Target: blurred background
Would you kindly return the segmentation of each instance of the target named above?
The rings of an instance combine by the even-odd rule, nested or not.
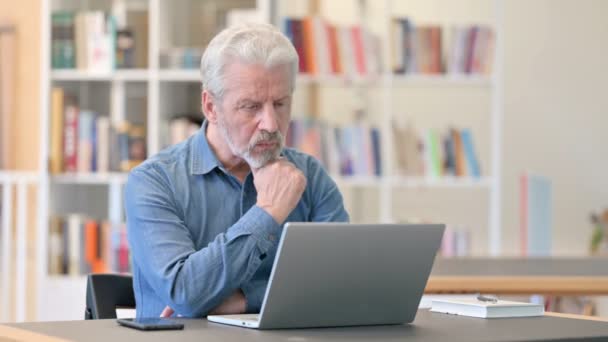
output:
[[[261,0],[26,0],[0,3],[0,321],[82,319],[85,275],[92,272],[130,272],[122,197],[123,185],[130,169],[157,152],[194,134],[201,125],[199,60],[208,41],[223,28],[241,22],[269,22],[280,28],[294,44],[300,59],[288,144],[318,157],[339,185],[353,223],[397,223],[440,222],[448,226],[440,252],[441,258],[600,257],[608,252],[608,160],[601,155],[607,146],[608,98],[605,94],[608,27],[608,2],[600,0],[313,0],[303,1]],[[593,313],[608,315],[601,298],[593,301]]]

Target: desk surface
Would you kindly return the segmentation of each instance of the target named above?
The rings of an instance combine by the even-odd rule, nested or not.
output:
[[[608,295],[608,260],[603,258],[455,258],[453,259],[436,259],[425,293],[477,293],[475,292],[502,294],[541,294],[564,295]]]
[[[500,258],[438,258],[433,265],[432,276],[532,276],[537,277],[541,276],[562,277],[608,277],[608,258],[601,257],[569,258],[560,257],[550,258],[543,257],[535,258],[531,257],[527,258],[512,258],[502,257]]]
[[[47,339],[37,335],[35,341],[59,341],[55,338],[76,341],[110,341],[114,342],[127,341],[131,342],[146,341],[197,341],[297,341],[392,341],[406,339],[410,341],[544,341],[604,341],[608,339],[608,323],[595,321],[547,316],[527,318],[483,319],[434,313],[424,310],[420,310],[413,324],[406,325],[338,328],[279,330],[260,331],[211,323],[203,319],[183,320],[186,328],[182,331],[143,332],[119,326],[114,320],[53,322],[11,324],[6,327],[0,326],[0,340],[30,340],[35,333],[57,337]],[[21,339],[15,338],[14,332],[22,332]],[[23,330],[30,334],[30,338],[23,338],[27,335]]]

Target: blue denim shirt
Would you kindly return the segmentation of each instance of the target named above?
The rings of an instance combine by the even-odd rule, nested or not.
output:
[[[259,312],[275,255],[282,228],[266,211],[255,204],[257,195],[251,172],[242,184],[221,165],[208,143],[205,133],[206,122],[199,132],[186,141],[165,150],[141,164],[130,173],[125,190],[125,202],[129,242],[132,255],[134,288],[137,317],[157,317],[168,304],[177,314],[192,318],[204,316],[240,287],[246,297],[248,312]],[[326,221],[348,221],[349,217],[344,208],[342,196],[336,185],[316,159],[292,149],[287,148],[281,153],[307,176],[307,188],[298,204],[285,222]]]

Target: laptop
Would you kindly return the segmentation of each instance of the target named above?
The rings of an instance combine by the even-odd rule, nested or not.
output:
[[[414,319],[438,249],[442,239],[444,225],[434,224],[359,224],[337,223],[286,223],[281,237],[261,309],[260,314],[220,315],[208,315],[208,321],[257,329],[275,329],[399,324],[411,323]]]

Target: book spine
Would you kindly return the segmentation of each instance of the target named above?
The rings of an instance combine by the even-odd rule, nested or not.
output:
[[[82,246],[81,235],[81,218],[77,215],[70,215],[67,220],[68,224],[68,241],[69,245],[67,253],[68,257],[68,274],[75,276],[80,274],[81,244]]]
[[[83,173],[91,172],[92,159],[92,138],[91,134],[93,131],[92,127],[94,119],[94,113],[86,110],[80,111],[78,127],[78,141],[77,164],[77,171]]]
[[[50,154],[49,171],[54,174],[61,173],[63,170],[64,163],[63,154],[63,140],[64,118],[64,93],[62,88],[54,87],[51,93],[51,131]]]
[[[381,145],[381,137],[380,130],[375,127],[371,129],[371,137],[373,149],[374,169],[374,175],[378,176],[382,176],[382,167],[381,150],[382,152]]]
[[[351,29],[351,34],[352,42],[354,50],[354,56],[355,66],[357,74],[362,75],[366,75],[367,71],[366,69],[365,48],[363,40],[362,31],[360,26],[353,26]]]
[[[64,136],[63,140],[64,146],[63,150],[64,158],[64,170],[67,172],[76,172],[78,164],[78,130],[79,110],[76,104],[69,104],[65,107]]]
[[[95,151],[96,158],[96,162],[97,172],[101,172],[101,173],[109,171],[110,133],[110,125],[109,118],[104,116],[99,116],[96,121],[97,136],[96,153]]]
[[[317,51],[315,51],[315,40],[313,18],[311,17],[307,17],[302,20],[302,30],[303,34],[304,50],[306,57],[306,72],[312,74],[316,74],[319,72],[317,62]]]
[[[478,159],[474,148],[472,134],[469,129],[462,129],[461,132],[461,136],[464,152],[466,159],[466,163],[468,171],[468,175],[475,178],[480,178],[480,169]]]
[[[299,58],[298,64],[300,73],[309,73],[308,60],[308,55],[306,50],[306,46],[304,42],[304,38],[303,25],[302,20],[298,19],[291,20],[291,25],[293,33],[293,43]]]
[[[64,249],[63,244],[63,231],[62,222],[59,217],[51,217],[49,225],[50,226],[49,230],[48,251],[48,273],[51,275],[58,275],[63,273],[62,264],[62,254]]]

